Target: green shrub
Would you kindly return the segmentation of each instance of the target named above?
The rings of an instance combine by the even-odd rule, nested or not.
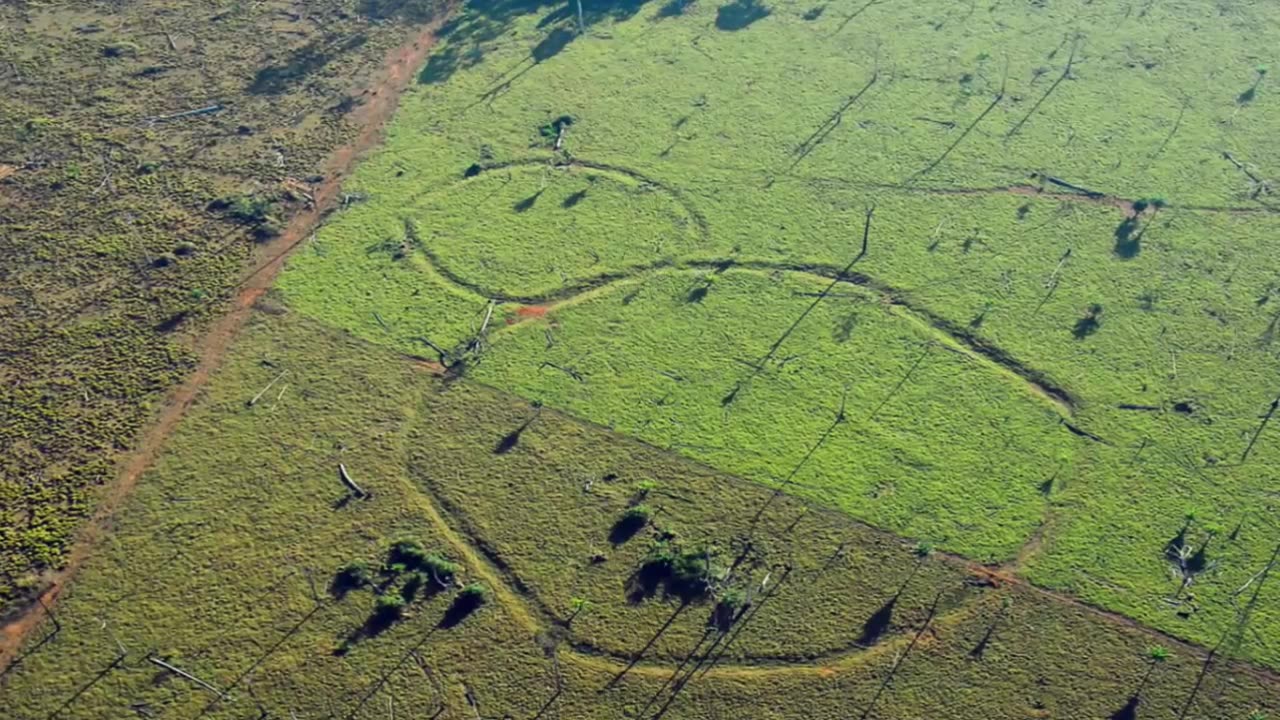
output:
[[[421,566],[427,575],[437,584],[443,587],[451,583],[459,569],[458,565],[437,554],[428,554],[422,558]]]
[[[403,616],[404,609],[407,603],[402,595],[398,594],[388,594],[378,596],[376,600],[373,614],[374,618],[381,622],[392,622],[399,619]]]
[[[372,581],[372,576],[366,563],[359,561],[354,561],[339,569],[332,582],[331,589],[335,595],[341,596],[350,591],[370,585]]]
[[[459,595],[460,600],[466,603],[474,606],[478,606],[486,602],[488,595],[488,590],[482,583],[473,582],[464,587]]]
[[[425,550],[421,544],[415,540],[405,539],[394,542],[388,550],[388,565],[398,564],[410,569],[415,569],[421,566],[426,556]]]

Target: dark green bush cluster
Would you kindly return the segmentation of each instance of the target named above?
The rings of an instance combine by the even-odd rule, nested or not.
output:
[[[219,199],[210,205],[210,209],[221,211],[228,217],[244,223],[255,225],[254,234],[257,239],[266,240],[281,233],[284,227],[278,217],[279,209],[274,198],[258,195],[242,194]]]
[[[447,587],[452,581],[459,569],[458,565],[437,554],[426,552],[421,544],[413,540],[401,540],[393,544],[388,553],[388,558],[383,571],[385,575],[396,576],[408,572],[420,575],[430,580],[441,588]]]
[[[562,130],[573,125],[574,120],[571,116],[563,115],[544,125],[539,128],[539,135],[546,141],[548,145],[554,145]]]
[[[682,549],[673,541],[656,542],[637,574],[640,596],[652,595],[660,584],[667,594],[689,601],[701,599],[708,595],[714,583],[723,575],[723,571],[715,561],[716,553],[710,548],[701,545],[688,550]]]
[[[1135,213],[1141,213],[1150,207],[1158,209],[1162,209],[1167,206],[1167,201],[1161,197],[1152,197],[1150,198],[1144,198],[1136,200],[1132,204],[1132,208]]]

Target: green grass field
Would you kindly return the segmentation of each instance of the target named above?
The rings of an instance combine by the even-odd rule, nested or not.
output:
[[[727,31],[717,7],[595,9],[585,37],[554,34],[572,20],[549,11],[518,16],[508,34],[488,36],[509,6],[478,6],[458,17],[379,152],[353,182],[366,199],[332,222],[280,281],[283,293],[301,312],[415,356],[456,347],[485,327],[488,347],[468,373],[480,380],[748,478],[788,489],[876,525],[984,561],[1011,561],[1024,576],[1211,646],[1238,622],[1240,587],[1268,565],[1280,536],[1268,471],[1279,451],[1261,421],[1276,393],[1276,278],[1266,259],[1279,225],[1265,180],[1273,130],[1264,57],[1267,5],[1241,3],[1221,12],[1200,3],[1062,3],[960,8],[944,3],[908,9],[873,3],[845,24],[857,8],[779,5],[741,31]],[[1269,664],[1280,662],[1280,616],[1259,610],[1241,652]],[[865,208],[876,207],[866,256],[820,302],[816,297],[860,250]],[[1190,515],[1185,559],[1169,549]]]
[[[958,718],[1107,717],[1128,707],[1158,716],[1252,718],[1280,711],[1280,694],[1268,677],[1221,655],[1202,679],[1203,651],[979,571],[948,555],[921,556],[911,544],[804,501],[780,497],[755,519],[770,490],[473,383],[439,381],[387,350],[353,340],[304,318],[276,311],[257,315],[166,453],[119,517],[113,535],[58,604],[56,634],[30,651],[3,679],[8,717],[334,717],[345,718],[438,717],[644,717],[921,718],[943,708]],[[653,595],[633,600],[630,578],[660,533],[713,552],[734,586],[752,592],[751,605],[724,631],[706,625],[717,604]],[[405,538],[457,563],[457,582],[485,584],[489,600],[467,616],[446,621],[459,590],[419,594],[397,622],[370,623],[377,593],[400,595],[407,580],[380,574],[390,543]],[[329,583],[353,560],[369,564],[376,587],[332,593]],[[652,508],[652,524],[629,537],[609,539],[618,520],[637,500]],[[352,500],[336,476],[341,462],[369,496]],[[246,402],[284,370],[288,381],[250,407]],[[156,664],[151,657],[202,680],[211,690]]]
[[[458,9],[378,149],[345,185],[343,207],[291,258],[271,297],[58,608],[59,625],[0,681],[17,717],[108,717],[128,711],[178,717],[265,717],[798,718],[1151,718],[1259,720],[1280,714],[1280,590],[1269,578],[1280,554],[1277,500],[1280,280],[1271,261],[1280,220],[1271,185],[1280,120],[1267,66],[1280,42],[1280,7],[1264,2],[1061,0],[706,4],[673,0],[665,5],[594,2],[571,5],[480,1]],[[451,583],[387,555],[403,539],[456,565]],[[370,567],[371,582],[330,593],[340,568],[357,561]],[[339,464],[370,496],[354,498],[339,481]],[[149,659],[163,660],[228,694],[214,693]],[[484,604],[463,606],[468,583],[485,587]]]

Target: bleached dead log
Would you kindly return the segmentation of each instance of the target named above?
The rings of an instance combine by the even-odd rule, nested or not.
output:
[[[253,407],[269,389],[287,373],[287,370],[282,372],[270,381],[260,392],[247,402],[247,407]]]
[[[152,663],[189,680],[212,692],[221,699],[225,697],[223,693],[214,686],[156,657],[149,657],[148,660]]]
[[[358,497],[365,497],[367,494],[352,478],[345,467],[346,465],[339,463],[339,478],[349,490]]]

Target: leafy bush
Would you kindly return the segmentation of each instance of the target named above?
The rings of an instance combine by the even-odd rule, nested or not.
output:
[[[387,567],[399,566],[403,569],[416,569],[421,567],[426,557],[425,549],[419,542],[409,539],[405,539],[394,542],[388,551]]]
[[[659,542],[654,545],[636,576],[637,587],[632,592],[633,599],[641,599],[654,593],[658,585],[662,585],[666,593],[688,601],[704,598],[710,591],[713,583],[722,577],[723,571],[714,561],[715,554],[710,548],[700,547],[688,550],[681,550],[673,542]]]
[[[421,566],[427,575],[438,585],[444,587],[451,583],[460,568],[457,564],[436,554],[428,554],[422,560]]]
[[[401,594],[387,594],[378,596],[374,607],[373,618],[377,621],[383,623],[389,623],[400,619],[403,615],[404,610],[407,603]]]
[[[488,590],[483,584],[473,582],[464,587],[459,595],[459,599],[469,604],[478,605],[482,604],[487,600]]]
[[[370,585],[372,581],[372,576],[366,563],[359,561],[354,561],[339,569],[331,583],[331,592],[340,597],[353,590]]]

